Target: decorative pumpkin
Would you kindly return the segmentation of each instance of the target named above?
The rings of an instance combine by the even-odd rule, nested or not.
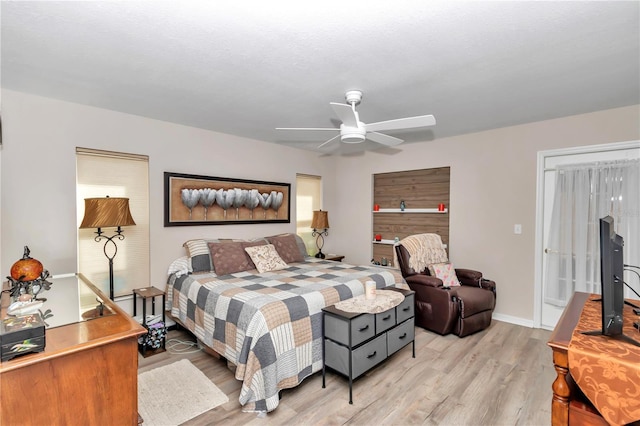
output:
[[[23,258],[19,260],[12,265],[10,274],[14,280],[23,282],[28,281],[32,281],[38,279],[43,271],[43,266],[41,262],[29,256],[30,251],[27,245],[24,249]]]

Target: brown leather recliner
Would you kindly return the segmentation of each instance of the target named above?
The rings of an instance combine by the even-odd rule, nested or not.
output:
[[[406,248],[401,245],[396,245],[395,249],[400,270],[410,288],[416,292],[415,299],[416,306],[415,313],[416,325],[443,335],[453,333],[461,337],[483,330],[490,325],[496,300],[496,286],[494,281],[485,279],[481,272],[467,269],[455,269],[456,275],[462,285],[445,289],[442,280],[430,274],[428,268],[420,272],[414,271],[409,265],[410,256]]]

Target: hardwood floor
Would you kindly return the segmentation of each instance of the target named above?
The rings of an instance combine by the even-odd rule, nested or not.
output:
[[[416,327],[416,359],[411,358],[411,345],[405,347],[377,367],[355,381],[353,389],[353,405],[348,404],[348,380],[332,372],[327,373],[326,389],[322,388],[321,372],[314,374],[296,388],[283,391],[280,404],[276,410],[262,417],[254,413],[243,413],[238,401],[240,383],[227,367],[225,360],[216,359],[202,351],[190,354],[171,354],[167,352],[139,359],[141,372],[185,358],[187,358],[229,396],[229,402],[186,422],[185,425],[227,424],[232,425],[325,425],[408,425],[415,424],[440,425],[550,425],[551,385],[556,376],[552,361],[552,353],[546,344],[551,332],[494,321],[488,330],[461,339],[453,335],[441,336]],[[193,340],[192,336],[184,331],[170,331],[168,339]]]

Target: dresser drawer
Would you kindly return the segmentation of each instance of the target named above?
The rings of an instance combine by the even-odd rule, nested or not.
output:
[[[325,313],[324,316],[324,336],[336,342],[353,347],[371,338],[375,335],[375,317],[371,314],[366,314],[360,315],[350,320],[338,317]],[[351,341],[349,341],[349,329],[351,329]]]
[[[396,325],[396,310],[392,308],[388,310],[380,313],[375,314],[376,330],[376,334],[381,333]]]
[[[415,325],[413,319],[410,319],[400,324],[393,329],[387,332],[387,347],[389,356],[402,348],[409,343],[415,340]]]
[[[405,296],[403,302],[396,307],[397,317],[397,323],[399,324],[407,319],[415,316],[414,310],[415,308],[414,298],[414,294],[410,294]]]
[[[383,334],[358,348],[350,352],[348,348],[338,344],[330,340],[325,340],[325,365],[349,377],[349,356],[351,356],[352,364],[352,379],[356,378],[385,359],[387,356],[387,348],[386,335]]]

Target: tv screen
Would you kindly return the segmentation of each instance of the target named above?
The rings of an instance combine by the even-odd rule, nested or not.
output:
[[[609,336],[621,335],[623,326],[624,286],[622,281],[624,264],[623,261],[623,239],[614,232],[614,220],[610,215],[600,219],[600,253],[601,275],[602,311],[602,334]]]
[[[592,335],[603,335],[622,340],[640,347],[639,342],[623,334],[624,287],[623,276],[624,271],[623,250],[624,243],[623,238],[614,232],[614,220],[610,215],[600,219],[600,246],[601,292],[602,329],[582,333]]]

